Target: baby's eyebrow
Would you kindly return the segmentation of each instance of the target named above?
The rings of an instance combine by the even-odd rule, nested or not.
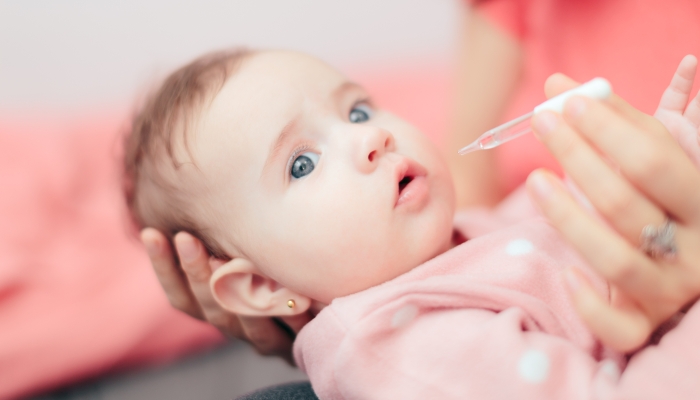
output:
[[[346,81],[336,88],[333,92],[333,97],[337,100],[344,94],[349,91],[364,91],[364,89],[358,84],[354,82],[350,81]]]
[[[288,139],[289,139],[296,130],[296,125],[299,117],[295,117],[288,122],[283,128],[278,136],[275,140],[271,147],[270,151],[263,168],[263,173],[274,160],[278,157],[279,153]]]

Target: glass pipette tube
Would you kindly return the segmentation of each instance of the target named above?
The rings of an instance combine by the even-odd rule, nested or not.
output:
[[[490,130],[480,136],[475,141],[459,150],[458,154],[463,155],[474,151],[481,150],[491,149],[525,134],[531,131],[530,124],[530,120],[536,113],[546,110],[554,111],[560,113],[562,112],[565,101],[572,96],[578,95],[601,100],[607,99],[613,91],[609,82],[603,78],[595,78],[590,81],[570,90],[560,94],[546,101],[535,107],[533,111],[508,122]]]
[[[482,135],[469,145],[459,150],[457,154],[462,155],[475,151],[491,149],[525,134],[531,132],[530,121],[535,112],[531,112],[488,131]]]

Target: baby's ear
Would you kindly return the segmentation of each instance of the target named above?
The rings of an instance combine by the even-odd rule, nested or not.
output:
[[[210,285],[214,298],[221,307],[237,315],[258,316],[285,316],[301,314],[309,310],[311,299],[281,286],[275,281],[261,273],[250,260],[240,258],[235,258],[215,270],[210,279]]]

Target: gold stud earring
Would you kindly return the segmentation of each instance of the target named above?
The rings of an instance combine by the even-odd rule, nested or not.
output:
[[[295,307],[295,301],[292,299],[291,299],[287,301],[287,306],[291,309]]]

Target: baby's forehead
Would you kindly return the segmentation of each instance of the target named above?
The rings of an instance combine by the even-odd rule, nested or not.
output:
[[[226,129],[231,133],[253,129],[260,131],[276,127],[280,129],[298,114],[306,102],[316,102],[321,105],[325,105],[334,100],[332,96],[339,87],[348,82],[344,76],[323,62],[305,54],[287,51],[268,51],[255,54],[247,59],[232,76],[231,75],[200,115],[200,129],[205,130],[219,130]]]
[[[316,92],[320,94],[331,91],[340,84],[347,80],[341,73],[329,65],[313,57],[302,53],[287,51],[267,51],[258,53],[247,59],[241,66],[238,71],[227,80],[224,88],[217,97],[227,97],[229,101],[237,97],[241,102],[254,103],[258,101],[269,103],[277,99],[285,100],[292,92],[309,94],[309,92]]]

